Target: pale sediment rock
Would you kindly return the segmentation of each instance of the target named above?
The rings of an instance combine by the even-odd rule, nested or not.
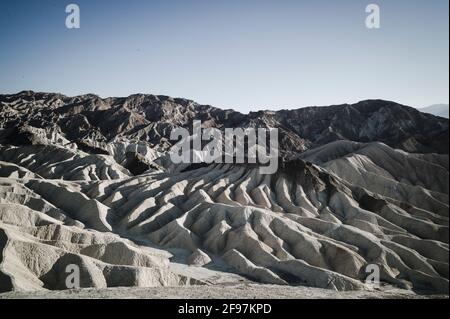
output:
[[[197,266],[204,266],[208,264],[212,261],[211,259],[206,253],[199,249],[198,249],[192,253],[187,259],[187,263],[190,265]]]
[[[401,116],[423,124],[413,130],[418,139],[397,134],[399,130],[409,133],[410,127],[398,122],[396,132],[373,130],[376,121],[392,120],[386,107],[373,102],[360,102],[358,110],[348,106],[334,107],[344,119],[351,113],[360,119],[353,131],[342,128],[339,121],[327,119],[320,130],[305,122],[300,113],[325,119],[326,113],[313,109],[290,113],[286,111],[245,116],[204,106],[200,112],[212,127],[240,123],[251,126],[262,123],[282,128],[282,151],[297,160],[281,160],[279,170],[273,175],[262,175],[256,165],[218,164],[192,166],[170,164],[167,137],[173,127],[186,125],[199,114],[193,102],[153,96],[136,96],[120,100],[84,96],[75,101],[65,97],[36,96],[37,100],[24,92],[16,102],[12,97],[2,97],[0,144],[0,291],[23,290],[64,289],[67,265],[77,265],[81,273],[81,286],[100,288],[123,286],[138,287],[174,286],[206,283],[205,271],[233,272],[260,283],[283,285],[306,285],[337,290],[359,290],[370,289],[365,282],[367,265],[378,265],[381,282],[409,290],[448,294],[449,264],[449,222],[448,149],[441,144],[448,122],[419,114],[402,106],[387,104]],[[35,115],[28,106],[45,109],[42,103],[51,110],[48,120],[62,129],[26,127]],[[23,140],[11,146],[14,125],[23,126]],[[342,140],[346,135],[348,139],[376,141],[367,144]],[[105,116],[101,124],[93,121],[93,113]],[[405,151],[423,152],[436,151],[442,154],[413,154]],[[140,162],[130,162],[129,152]],[[403,150],[393,149],[378,139]],[[298,152],[317,146],[302,154]],[[367,121],[363,115],[371,114]],[[123,166],[128,166],[137,176]]]

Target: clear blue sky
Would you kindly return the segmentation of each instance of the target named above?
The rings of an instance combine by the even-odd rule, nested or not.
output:
[[[38,91],[60,92],[69,95],[93,93],[103,96],[124,96],[134,93],[149,93],[183,97],[224,108],[232,108],[245,112],[258,109],[298,108],[303,106],[336,104],[372,98],[382,98],[413,106],[425,106],[437,103],[449,103],[449,34],[448,0],[235,0],[29,0],[1,0],[0,5],[0,93],[12,93],[27,89]],[[365,27],[365,7],[370,3],[378,3],[381,9],[381,30],[370,30]],[[81,30],[70,30],[65,27],[65,6],[70,3],[79,4],[81,11]]]

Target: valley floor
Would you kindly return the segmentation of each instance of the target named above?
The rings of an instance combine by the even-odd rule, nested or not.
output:
[[[11,292],[0,294],[0,299],[103,299],[212,299],[436,299],[448,299],[449,295],[425,295],[417,294],[411,291],[392,288],[384,288],[380,290],[368,291],[346,291],[346,292],[307,287],[299,287],[255,284],[223,284],[221,285],[177,287],[137,288],[128,288],[88,289],[56,291],[16,292]]]

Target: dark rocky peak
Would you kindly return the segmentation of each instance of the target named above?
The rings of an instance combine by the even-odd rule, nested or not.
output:
[[[281,149],[291,154],[339,140],[366,142],[380,141],[392,147],[416,153],[435,153],[448,154],[448,119],[422,113],[413,108],[385,100],[367,100],[356,103],[318,107],[312,107],[290,110],[251,112],[247,115],[231,110],[224,110],[208,105],[202,105],[190,100],[159,95],[139,94],[118,98],[111,97],[104,99],[92,94],[69,97],[59,94],[26,91],[13,95],[1,95],[0,128],[8,123],[20,126],[33,120],[33,126],[43,128],[61,124],[63,133],[72,137],[71,131],[78,123],[82,128],[79,133],[94,131],[101,132],[108,141],[120,136],[131,137],[158,145],[160,139],[168,139],[171,129],[175,127],[184,127],[190,130],[194,120],[201,120],[204,127],[226,128],[243,127],[279,128]]]

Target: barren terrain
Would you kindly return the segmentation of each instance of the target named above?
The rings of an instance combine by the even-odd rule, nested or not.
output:
[[[448,120],[419,112],[412,108],[385,101],[365,101],[357,104],[274,112],[264,111],[247,115],[197,104],[188,100],[146,95],[104,99],[91,95],[70,98],[57,94],[22,92],[17,95],[0,95],[0,285],[1,297],[109,298],[116,297],[151,298],[350,298],[421,297],[417,294],[448,296],[449,228]],[[275,127],[280,129],[280,166],[274,175],[262,175],[257,167],[245,164],[175,165],[170,162],[170,130],[177,127],[189,127],[194,119],[200,119],[209,127]],[[81,269],[82,291],[65,291],[66,266],[74,264]],[[368,265],[378,265],[383,290],[375,292],[366,282]]]

